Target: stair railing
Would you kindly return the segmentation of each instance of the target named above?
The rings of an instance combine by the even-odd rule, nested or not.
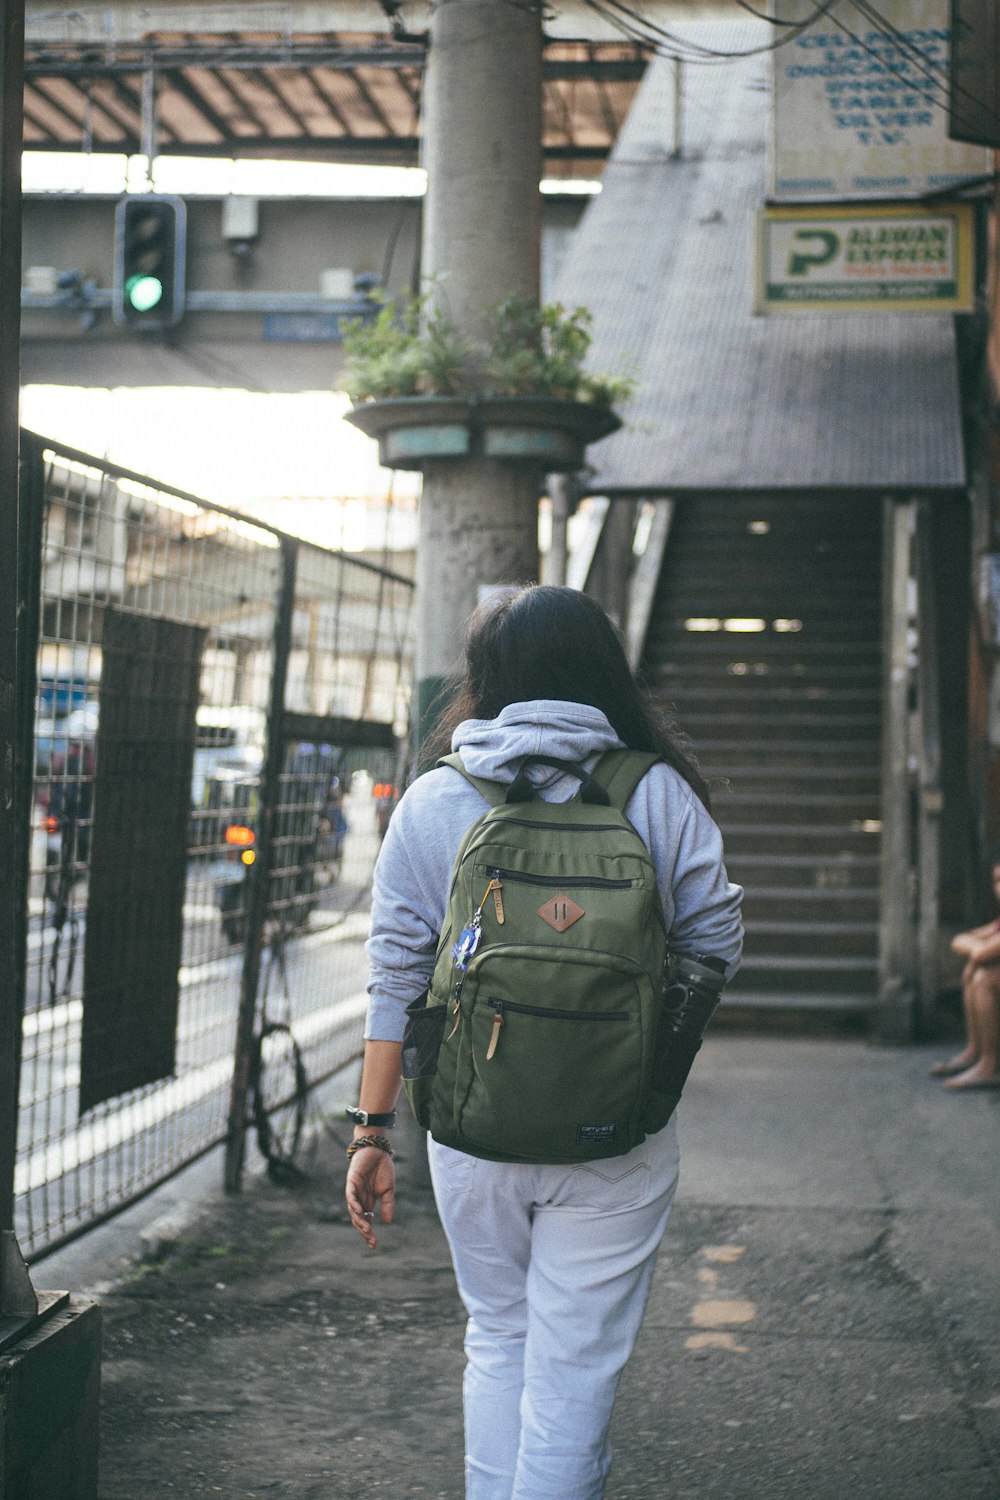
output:
[[[925,498],[917,506],[915,575],[916,579],[917,650],[916,738],[918,757],[918,788],[916,844],[917,915],[917,976],[918,1010],[916,1022],[918,1034],[924,1030],[936,1000],[940,981],[940,913],[941,821],[943,806],[940,692],[939,592],[935,575],[930,500]]]
[[[880,938],[880,986],[881,1034],[885,1040],[912,1041],[922,1032],[937,996],[940,929],[940,821],[942,805],[937,602],[930,522],[930,499],[885,500],[883,620],[884,644]]]

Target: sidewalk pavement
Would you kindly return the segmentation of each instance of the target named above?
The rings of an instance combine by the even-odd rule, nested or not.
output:
[[[612,1433],[615,1455],[607,1500],[986,1500],[1000,1495],[1000,1091],[955,1097],[926,1076],[937,1049],[888,1050],[859,1041],[762,1038],[721,1033],[706,1041],[682,1107],[682,1180],[639,1345],[622,1382]],[[293,1497],[297,1500],[361,1500],[369,1495],[462,1500],[461,1374],[463,1317],[429,1192],[402,1167],[397,1219],[373,1254],[358,1242],[341,1209],[342,1154],[325,1136],[304,1183],[291,1191],[258,1178],[239,1201],[214,1197],[158,1260],[139,1262],[106,1293],[101,1500]],[[42,1261],[35,1284],[51,1284]]]

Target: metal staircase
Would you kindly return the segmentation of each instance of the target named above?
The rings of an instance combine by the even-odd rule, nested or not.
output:
[[[877,503],[818,497],[765,500],[721,497],[677,501],[641,664],[648,684],[674,708],[713,786],[714,810],[724,834],[728,872],[746,888],[744,965],[727,998],[743,1006],[866,1010],[878,1004],[879,879],[882,659],[881,636],[881,508]]]

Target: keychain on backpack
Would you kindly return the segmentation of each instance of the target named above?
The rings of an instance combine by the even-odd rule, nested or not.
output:
[[[482,924],[481,909],[476,911],[470,922],[461,932],[457,941],[453,946],[451,952],[454,964],[460,973],[464,973],[477,949],[481,938]]]
[[[461,974],[465,973],[471,960],[478,948],[482,933],[482,912],[488,898],[493,892],[499,922],[503,922],[503,912],[500,894],[501,882],[494,877],[490,882],[479,905],[468,924],[462,930],[456,943],[452,946],[451,955],[455,966]]]

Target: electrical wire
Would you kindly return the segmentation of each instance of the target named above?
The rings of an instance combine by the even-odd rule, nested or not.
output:
[[[906,88],[918,90],[928,105],[960,118],[954,102],[959,95],[978,111],[989,112],[990,105],[953,79],[948,66],[933,59],[877,9],[871,0],[851,0],[859,12],[901,54],[895,64],[853,30],[834,13],[839,0],[820,0],[812,14],[800,21],[790,21],[766,15],[746,0],[736,0],[741,9],[768,24],[785,28],[782,35],[769,44],[754,48],[724,51],[681,37],[640,14],[621,0],[585,0],[589,8],[632,40],[652,47],[655,55],[696,65],[715,64],[773,52],[795,40],[823,19],[827,19]],[[908,66],[919,71],[922,79],[916,80],[904,69]],[[946,91],[946,98],[939,97],[933,90]]]
[[[900,49],[906,51],[934,85],[947,91],[948,101],[944,107],[955,113],[955,96],[961,96],[967,100],[978,110],[989,113],[991,106],[956,81],[951,65],[937,62],[920,49],[907,35],[892,24],[877,8],[871,0],[854,0],[856,7],[885,35],[893,40]]]
[[[891,41],[898,47],[905,42],[912,55],[908,60],[905,56],[897,66],[868,43],[835,15],[829,17],[834,25],[853,42],[872,57],[899,82],[920,92],[926,104],[950,114],[954,111],[950,92],[943,99],[929,91],[935,89],[948,90],[950,81],[947,76],[938,79],[928,68],[939,67],[884,18],[868,0],[852,0],[856,7],[886,39]],[[987,103],[955,83],[950,91],[960,93],[977,108],[988,111]],[[900,68],[908,62],[923,74],[924,81],[915,80]]]
[[[839,0],[820,0],[812,15],[800,22],[788,23],[788,31],[774,42],[751,48],[723,51],[673,33],[637,13],[619,0],[584,0],[589,8],[632,40],[652,46],[657,55],[697,64],[726,62],[771,53],[788,44],[816,24],[831,11]]]

